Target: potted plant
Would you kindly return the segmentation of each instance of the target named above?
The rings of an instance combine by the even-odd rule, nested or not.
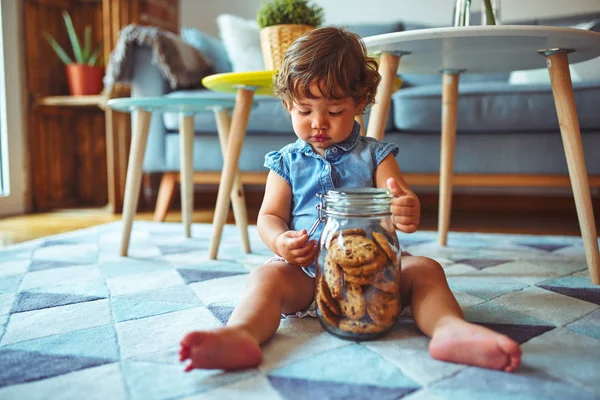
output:
[[[324,14],[323,8],[319,6],[309,4],[309,0],[271,0],[263,2],[258,11],[256,20],[261,29],[260,33],[261,47],[266,68],[270,70],[276,70],[280,68],[283,57],[288,47],[299,37],[303,34],[319,26],[323,22]]]
[[[62,14],[74,56],[74,61],[53,37],[48,32],[44,32],[44,36],[48,41],[56,53],[66,66],[66,71],[71,95],[95,95],[100,93],[104,87],[102,81],[104,74],[104,68],[101,66],[100,45],[93,52],[91,48],[91,26],[86,26],[84,34],[84,44],[82,49],[70,16],[66,10]]]

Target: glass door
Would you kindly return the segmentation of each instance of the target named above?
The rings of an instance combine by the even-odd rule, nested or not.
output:
[[[26,175],[24,158],[25,150],[25,142],[24,107],[22,62],[23,52],[20,28],[23,22],[23,17],[21,11],[22,6],[21,1],[1,0],[0,5],[0,145],[0,216],[24,213],[26,209]]]

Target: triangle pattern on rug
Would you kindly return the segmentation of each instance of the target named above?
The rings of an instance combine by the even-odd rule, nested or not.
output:
[[[144,300],[135,300],[117,297],[111,298],[111,308],[116,322],[121,322],[169,313],[186,309],[192,308],[198,305],[176,302],[163,302]]]
[[[200,250],[197,247],[183,246],[163,245],[159,245],[156,247],[158,247],[162,255],[176,254],[180,254],[187,253]]]
[[[17,298],[13,305],[11,313],[23,312],[48,308],[97,300],[104,298],[105,297],[93,296],[88,296],[72,294],[56,293],[52,293],[32,292],[26,291],[18,293]]]
[[[485,259],[463,258],[453,260],[457,263],[460,263],[468,265],[473,267],[479,270],[482,270],[486,268],[495,266],[513,261],[508,259]]]
[[[234,309],[234,307],[230,306],[219,305],[215,304],[212,304],[207,307],[216,318],[220,320],[223,325],[227,325],[226,324],[232,313]]]
[[[48,355],[82,357],[111,360],[112,361],[118,361],[119,357],[119,350],[117,340],[117,335],[114,326],[111,324],[92,328],[84,329],[18,342],[7,346],[6,348],[12,350],[17,350]]]
[[[77,262],[57,261],[47,260],[35,259],[31,261],[28,270],[32,272],[44,270],[58,268],[70,267],[83,265],[85,263]]]
[[[94,358],[40,354],[42,353],[13,350],[3,350],[0,350],[0,359],[2,359],[3,366],[0,370],[0,387],[44,379],[112,362],[111,360]]]
[[[567,244],[562,244],[540,243],[524,243],[520,242],[522,243],[516,243],[521,246],[529,247],[548,252],[552,252],[559,249],[564,248],[570,246]]]
[[[371,385],[354,384],[347,382],[337,382],[294,378],[274,376],[268,376],[269,383],[280,393],[283,398],[294,400],[317,399],[321,400],[364,399],[393,400],[400,399],[414,392],[420,388],[412,387],[386,387]]]
[[[597,288],[581,288],[569,287],[555,286],[544,284],[539,284],[536,286],[550,291],[595,304],[600,306],[600,286]]]
[[[114,298],[122,299],[148,301],[174,303],[181,303],[195,305],[202,305],[202,302],[187,285],[182,284],[180,285],[174,285],[166,287],[128,294],[118,296]]]
[[[522,344],[533,338],[541,335],[551,330],[555,329],[555,326],[543,325],[533,325],[511,324],[485,323],[481,323],[481,325],[485,326],[499,333],[506,335],[520,344]]]
[[[227,272],[223,271],[219,271],[184,269],[176,269],[185,282],[187,284],[226,277],[238,275],[247,274],[248,272],[237,271]]]

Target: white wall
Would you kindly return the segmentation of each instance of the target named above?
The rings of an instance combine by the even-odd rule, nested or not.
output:
[[[448,25],[452,19],[452,14],[455,0],[313,0],[324,8],[327,24],[340,24],[352,22],[377,22],[402,20],[440,25]],[[261,0],[181,0],[181,25],[193,27],[217,36],[218,30],[214,18],[223,13],[228,13],[249,19],[254,19],[257,11],[261,4]],[[536,18],[552,17],[590,12],[600,12],[600,0],[501,0],[501,16],[504,21],[524,20]],[[480,9],[481,0],[473,0],[473,9]]]

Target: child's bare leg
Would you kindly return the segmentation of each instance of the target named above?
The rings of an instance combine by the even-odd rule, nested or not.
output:
[[[430,354],[436,359],[510,372],[517,368],[520,363],[521,355],[520,345],[506,336],[484,327],[465,321],[462,311],[448,286],[444,271],[438,263],[431,259],[423,257],[406,256],[402,258],[402,305],[411,305],[411,311],[416,324],[421,331],[432,338],[429,347]]]
[[[261,351],[259,345],[267,341],[276,331],[280,322],[281,314],[293,313],[308,307],[314,299],[314,279],[308,276],[301,268],[281,262],[264,265],[252,271],[248,279],[244,295],[233,312],[226,326],[212,331],[198,331],[187,334],[181,342],[180,357],[181,361],[191,359],[190,363],[186,368],[186,372],[194,368],[209,369],[224,369],[228,370],[254,367],[261,362]]]

